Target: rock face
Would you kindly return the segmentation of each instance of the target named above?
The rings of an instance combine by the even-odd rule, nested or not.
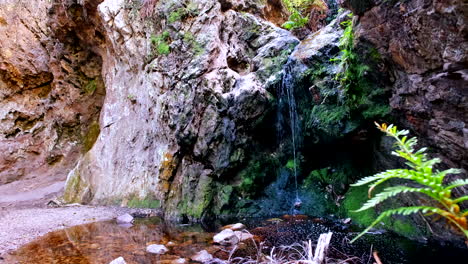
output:
[[[52,1],[40,0],[38,1],[2,1],[0,8],[0,86],[0,159],[0,185],[22,179],[37,182],[49,183],[59,180],[64,180],[67,172],[76,162],[81,153],[90,149],[99,132],[98,118],[105,92],[101,74],[102,59],[75,36],[72,25],[62,25],[54,20]],[[88,22],[82,22],[80,27],[84,27]],[[56,35],[63,34],[61,38]]]
[[[362,10],[357,27],[356,34],[361,43],[370,43],[375,46],[382,55],[386,56],[393,66],[394,74],[393,96],[390,103],[396,114],[401,125],[414,131],[427,146],[449,166],[468,169],[468,92],[467,88],[468,80],[467,70],[468,56],[467,24],[468,16],[465,3],[461,0],[430,0],[424,1],[412,0],[410,1],[399,1],[394,4],[381,1],[369,1],[374,3]],[[351,8],[360,8],[354,3],[361,1],[347,1]]]
[[[103,59],[103,77],[107,92],[100,120],[101,133],[95,145],[79,162],[76,168],[69,174],[65,196],[67,201],[89,203],[116,203],[126,198],[158,200],[166,212],[166,218],[177,218],[183,215],[195,218],[203,218],[208,208],[220,208],[226,203],[232,189],[224,188],[234,179],[232,175],[237,167],[251,156],[252,145],[256,144],[252,136],[264,118],[271,113],[274,105],[273,95],[268,91],[278,79],[277,73],[281,70],[282,63],[298,42],[290,33],[252,15],[227,8],[219,1],[191,1],[190,5],[182,1],[159,1],[155,6],[145,6],[141,9],[129,6],[122,0],[105,0],[98,7],[98,16],[104,27],[108,46]]]

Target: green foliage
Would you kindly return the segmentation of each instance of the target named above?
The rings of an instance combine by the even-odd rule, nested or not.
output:
[[[281,26],[285,28],[285,29],[292,30],[303,27],[308,23],[309,19],[308,17],[303,17],[299,11],[294,11],[290,16],[287,22],[286,22]]]
[[[183,7],[178,8],[174,11],[170,12],[167,18],[168,23],[171,24],[189,17],[197,16],[199,14],[198,7],[195,3],[191,2],[190,2]]]
[[[150,40],[153,48],[153,50],[155,50],[158,55],[167,55],[170,53],[169,38],[170,38],[169,33],[168,31],[164,31],[162,34],[154,36],[151,36]]]
[[[358,236],[352,240],[352,242],[362,236],[383,219],[392,215],[402,215],[404,216],[420,212],[422,213],[437,214],[443,217],[453,226],[457,228],[468,238],[467,212],[461,212],[459,204],[463,201],[468,200],[468,196],[463,196],[459,198],[453,198],[451,193],[453,188],[468,185],[468,179],[462,179],[451,182],[445,185],[443,183],[445,177],[450,174],[461,173],[456,169],[450,169],[442,171],[435,170],[433,167],[441,161],[437,158],[431,159],[427,156],[425,148],[415,149],[417,142],[416,138],[408,138],[408,130],[403,130],[399,131],[395,126],[383,124],[382,125],[376,124],[380,130],[396,140],[397,150],[391,153],[406,160],[409,169],[398,169],[388,170],[373,176],[366,177],[351,186],[361,186],[370,184],[368,192],[370,197],[373,190],[380,185],[385,182],[392,179],[399,179],[413,183],[417,187],[411,187],[403,185],[388,187],[379,192],[376,196],[370,199],[359,209],[354,212],[359,212],[371,209],[392,197],[406,193],[417,193],[422,194],[430,198],[438,207],[430,205],[422,205],[406,207],[401,207],[384,211],[362,232]]]
[[[326,16],[326,12],[328,8],[327,4],[322,0],[282,0],[283,3],[287,10],[289,11],[290,15],[287,21],[282,25],[285,29],[292,30],[304,27],[309,23],[311,10],[319,11]]]

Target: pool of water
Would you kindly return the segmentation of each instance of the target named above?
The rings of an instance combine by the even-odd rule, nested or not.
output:
[[[100,222],[77,226],[49,233],[42,237],[22,247],[6,257],[3,263],[78,264],[106,264],[120,256],[124,258],[128,264],[137,263],[174,263],[182,258],[188,263],[193,255],[202,250],[206,250],[213,255],[221,259],[228,259],[231,250],[212,244],[212,237],[222,224],[218,223],[185,225],[164,222],[158,218],[137,219],[133,225],[119,225],[113,221]],[[346,263],[372,263],[370,256],[372,251],[377,250],[384,264],[395,263],[465,263],[468,259],[468,249],[443,246],[427,243],[419,243],[389,234],[371,234],[351,245],[348,241],[355,235],[351,227],[311,218],[303,217],[284,217],[280,219],[245,219],[241,221],[246,224],[250,232],[255,235],[255,241],[249,241],[242,247],[238,247],[233,257],[245,257],[255,255],[262,242],[261,247],[264,253],[268,254],[272,248],[308,240],[315,241],[321,233],[332,231],[333,235],[330,252],[330,257],[337,259],[351,259]],[[169,252],[160,256],[147,253],[145,247],[150,244],[168,244]]]

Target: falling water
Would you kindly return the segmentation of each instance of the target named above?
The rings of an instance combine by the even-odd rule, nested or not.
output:
[[[289,115],[289,125],[291,132],[291,139],[293,151],[293,168],[295,188],[296,199],[294,205],[299,207],[301,203],[298,192],[297,167],[297,149],[300,142],[298,136],[300,133],[300,123],[298,120],[297,106],[294,94],[295,82],[294,77],[292,73],[293,69],[291,61],[287,62],[283,69],[283,76],[282,81],[279,86],[279,92],[278,90],[279,100],[278,123],[281,127],[284,121],[283,116],[283,110],[286,104],[287,106],[287,111]],[[287,102],[282,101],[286,98]],[[282,127],[278,128],[282,130]]]

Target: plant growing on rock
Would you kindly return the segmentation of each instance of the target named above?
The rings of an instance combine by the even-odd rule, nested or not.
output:
[[[281,26],[289,30],[294,30],[305,26],[310,23],[311,29],[315,32],[318,28],[317,23],[322,19],[326,18],[327,14],[328,8],[327,4],[322,0],[283,0],[283,3],[290,14],[289,19]]]
[[[167,55],[170,53],[169,38],[169,33],[168,31],[164,31],[162,34],[154,36],[153,35],[150,39],[153,49],[157,52],[158,55]]]
[[[366,233],[383,219],[393,215],[402,215],[404,216],[420,212],[429,215],[438,215],[446,219],[449,224],[458,230],[468,239],[468,224],[467,222],[468,210],[460,211],[460,202],[468,200],[468,195],[457,198],[452,197],[452,189],[468,184],[468,179],[460,179],[444,184],[444,179],[447,175],[452,174],[461,173],[459,169],[451,169],[440,171],[434,169],[435,165],[441,162],[438,158],[430,159],[425,152],[427,148],[415,149],[417,142],[416,137],[408,138],[408,130],[397,130],[396,126],[384,124],[380,125],[376,123],[378,129],[395,139],[397,148],[392,154],[405,159],[410,169],[396,169],[388,170],[373,176],[366,177],[351,186],[360,186],[370,184],[368,192],[369,197],[374,189],[381,184],[391,179],[398,179],[412,183],[415,187],[400,185],[388,187],[366,202],[360,209],[355,211],[358,212],[373,208],[388,199],[397,195],[407,193],[417,193],[422,194],[430,198],[433,203],[414,206],[402,207],[386,210],[377,217],[374,222],[351,241],[353,242]]]

